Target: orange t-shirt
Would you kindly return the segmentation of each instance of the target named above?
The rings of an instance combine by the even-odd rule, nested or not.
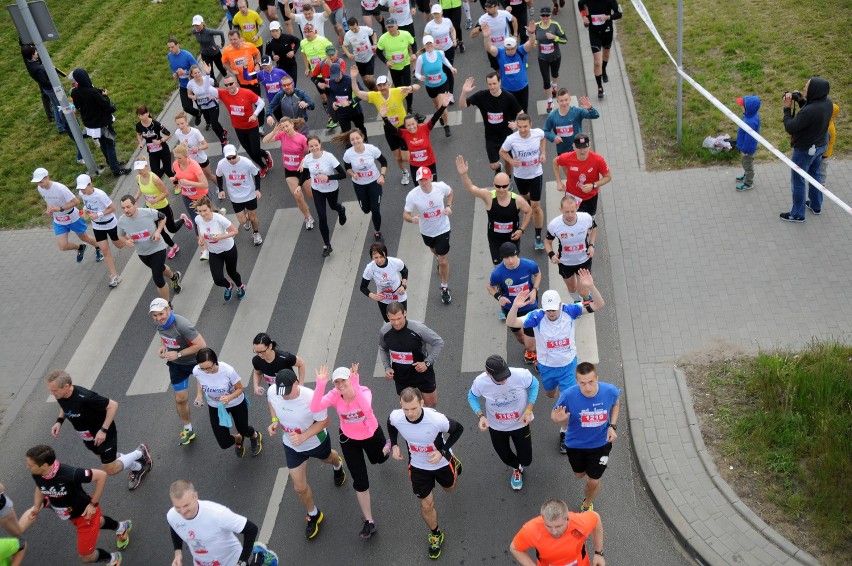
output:
[[[206,178],[198,162],[189,157],[189,164],[186,169],[181,169],[177,160],[173,164],[173,169],[180,188],[183,195],[192,200],[196,200],[208,194],[208,188],[206,185],[202,187],[190,186],[181,181],[188,180],[194,182],[206,182]]]
[[[599,522],[599,516],[594,510],[581,513],[569,512],[568,527],[561,537],[557,539],[553,538],[545,527],[543,518],[539,516],[527,522],[519,531],[513,539],[512,544],[515,549],[524,552],[533,547],[537,552],[539,566],[590,566],[589,556],[585,550],[585,542]]]
[[[254,58],[260,54],[256,46],[250,43],[244,42],[242,48],[236,49],[229,45],[223,49],[221,54],[222,62],[230,68],[237,77],[240,84],[245,85],[259,83],[255,74],[252,79],[246,79],[243,75],[244,67],[248,73],[256,73]]]

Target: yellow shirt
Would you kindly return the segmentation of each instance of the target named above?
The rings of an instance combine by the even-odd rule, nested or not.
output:
[[[263,46],[263,39],[260,30],[263,22],[258,13],[253,10],[248,10],[245,16],[240,12],[233,16],[233,22],[234,26],[239,28],[244,41],[254,44],[257,48]],[[255,36],[257,36],[257,41],[253,41]]]
[[[401,88],[391,88],[389,91],[389,96],[386,101],[380,92],[374,91],[369,92],[368,102],[374,105],[378,111],[384,103],[388,105],[388,111],[387,118],[393,125],[399,128],[403,126],[404,119],[407,114],[405,103],[405,96],[401,92]]]

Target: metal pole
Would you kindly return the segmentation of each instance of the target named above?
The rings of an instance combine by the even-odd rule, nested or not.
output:
[[[677,109],[676,136],[678,148],[681,148],[682,138],[682,124],[683,102],[683,79],[679,72],[677,79]],[[683,0],[678,0],[678,5],[677,24],[678,28],[677,33],[677,59],[678,71],[682,70],[683,48]]]
[[[60,104],[60,108],[73,135],[74,140],[87,168],[87,172],[91,175],[98,175],[99,171],[92,154],[83,136],[73,110],[61,84],[59,77],[33,18],[26,0],[17,0],[17,4],[28,31],[38,52],[40,58],[49,78],[55,94]]]

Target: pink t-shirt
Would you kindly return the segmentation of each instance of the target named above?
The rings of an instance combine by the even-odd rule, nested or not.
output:
[[[302,134],[296,131],[292,137],[283,132],[279,132],[274,138],[281,143],[282,161],[285,169],[292,171],[298,170],[300,164],[308,150],[306,137]]]
[[[360,385],[357,374],[351,376],[352,386],[355,392],[355,397],[352,402],[346,402],[336,387],[323,396],[324,386],[318,385],[315,389],[310,408],[312,412],[318,412],[329,407],[334,407],[340,419],[340,429],[346,436],[355,440],[364,440],[372,437],[378,427],[378,423],[371,405],[372,394],[368,387]]]
[[[200,164],[191,158],[189,158],[189,162],[186,169],[182,169],[176,159],[173,164],[173,169],[182,194],[188,198],[196,200],[208,194],[208,186],[198,187],[188,185],[184,181],[200,182],[205,183],[206,179]]]

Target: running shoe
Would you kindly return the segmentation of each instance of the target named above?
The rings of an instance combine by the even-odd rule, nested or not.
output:
[[[338,126],[338,123],[331,118],[330,117],[326,125],[327,130],[328,129],[332,129]]]
[[[132,520],[126,520],[119,523],[119,529],[116,533],[116,544],[117,548],[121,550],[127,548],[130,542],[130,532],[132,528]]]
[[[175,294],[179,294],[182,289],[180,282],[181,282],[182,274],[180,271],[175,270],[171,279],[171,284]]]
[[[800,216],[794,216],[789,213],[781,213],[779,216],[781,219],[789,222],[804,223],[805,221],[805,216],[798,217]]]
[[[605,92],[603,88],[601,86],[599,89],[598,87],[598,91],[597,95],[599,99],[603,99],[605,95]]]
[[[318,510],[317,516],[306,515],[306,527],[305,534],[307,539],[312,539],[317,536],[319,530],[319,526],[322,522],[324,518],[323,512]]]
[[[225,302],[229,302],[231,300],[232,296],[232,289],[233,285],[232,284],[227,288],[226,288],[223,295],[224,297]]]
[[[207,249],[203,249],[200,254],[199,261],[208,261],[209,259],[209,252]]]
[[[141,484],[144,477],[153,467],[153,461],[151,458],[146,445],[142,444],[136,449],[143,452],[143,456],[137,460],[141,464],[142,468],[137,471],[131,471],[129,474],[128,490],[132,491],[136,490]]]
[[[265,178],[267,173],[267,168],[265,167],[261,167],[259,173],[259,178],[261,179]]]
[[[753,185],[749,184],[741,183],[736,186],[736,191],[741,192],[747,191],[753,188]],[[814,214],[819,214],[818,212]]]
[[[227,214],[227,209],[224,207],[220,207],[218,210],[219,213],[224,216],[225,215]]]
[[[529,351],[525,351],[524,356],[524,362],[529,365],[532,365],[536,363],[537,359],[537,354],[534,352]]]
[[[604,83],[608,83],[608,76],[606,72],[603,72],[602,76],[602,80]]]
[[[192,430],[184,428],[181,432],[179,436],[179,445],[189,445],[196,437],[196,433]]]
[[[544,245],[542,239],[540,235],[535,236],[534,249],[537,250],[542,250],[544,249]]]
[[[430,559],[436,559],[440,557],[441,553],[441,548],[444,541],[444,533],[440,531],[438,535],[430,533],[428,537],[429,547],[428,551],[428,555]]]
[[[567,454],[567,448],[565,444],[565,431],[560,431],[559,436],[559,453],[562,454]]]
[[[150,451],[146,443],[141,443],[136,449],[142,453],[142,457],[137,460],[144,465],[145,463],[150,464],[149,472],[153,467],[153,460],[150,454]]]
[[[194,116],[194,124],[195,126],[199,126],[201,123],[202,117],[200,112]]]
[[[250,438],[251,456],[256,457],[260,455],[263,449],[263,439],[261,431],[256,431],[255,437]]]
[[[347,221],[347,218],[345,206],[343,204],[339,204],[339,206],[337,210],[338,214],[338,221],[341,226],[345,225]]]
[[[245,283],[238,288],[237,293],[237,298],[238,300],[242,300],[245,296],[246,292],[245,287]]]
[[[466,48],[463,42],[459,40],[458,45],[459,53],[464,53],[466,49]]]
[[[456,478],[460,477],[463,470],[462,463],[458,457],[454,453],[452,456],[452,464],[455,471]]]
[[[376,242],[384,242],[383,236],[382,236],[381,232],[378,231],[374,233],[374,238]]]
[[[594,504],[590,502],[587,506],[585,497],[582,502],[580,512],[591,511],[595,510],[594,509]]]
[[[449,125],[445,125],[444,127],[445,137],[449,138],[452,134],[451,135],[451,130]]]
[[[372,521],[364,520],[362,528],[359,534],[359,538],[362,540],[367,540],[371,538],[376,532],[376,524]]]
[[[444,305],[445,304],[450,304],[452,300],[451,294],[450,293],[448,287],[442,287],[441,290],[441,299]]]
[[[559,6],[555,5],[554,5],[552,9],[552,15],[555,16],[559,14]]]
[[[191,231],[194,229],[194,225],[192,221],[190,219],[185,213],[181,213],[180,218],[184,222],[184,226],[189,230]]]
[[[247,231],[251,230],[252,229],[252,225],[250,220],[247,220],[243,225],[243,229]]]
[[[95,248],[96,258],[96,262],[101,262],[104,260],[104,256],[102,250],[98,247]]]
[[[402,172],[401,184],[404,185],[408,185],[411,181],[411,179],[410,174],[408,170],[406,170]]]
[[[106,566],[120,566],[122,563],[123,557],[121,552],[116,552],[111,554],[111,561]]]
[[[333,469],[333,475],[334,483],[336,487],[340,487],[344,485],[346,480],[346,474],[343,465],[344,462],[342,456],[339,456],[340,460],[339,462],[341,467],[338,469]]]
[[[180,250],[179,246],[176,242],[175,245],[168,249],[167,254],[167,259],[173,259],[175,256]]]
[[[205,131],[210,131],[211,127],[210,123],[209,122],[205,124]]]
[[[553,103],[552,101],[548,101],[547,104],[547,110],[546,108],[547,113],[551,113],[553,108]]]
[[[328,246],[324,246],[323,249],[322,256],[323,258],[328,257],[330,256],[333,250],[333,249],[330,245]]]
[[[506,312],[501,308],[498,314],[498,319],[501,320],[506,320]]]
[[[256,231],[253,235],[253,242],[255,246],[259,246],[263,243],[263,239],[260,233]]]
[[[110,289],[115,287],[120,283],[122,279],[121,276],[117,275],[113,275],[110,279],[109,285]]]
[[[314,221],[313,217],[309,217],[305,219],[305,230],[311,230],[315,227],[314,226],[315,221]]]
[[[518,469],[514,469],[512,473],[510,480],[510,485],[513,490],[518,491],[522,490],[523,484],[523,479],[522,472]]]
[[[552,85],[551,90],[551,96],[555,98],[557,95],[558,91],[557,87]]]
[[[76,259],[77,263],[79,263],[83,260],[85,253],[87,247],[86,244],[80,244],[76,255]]]
[[[242,440],[241,438],[241,440],[236,442],[234,446],[235,454],[237,458],[243,458],[245,454],[245,446]]]
[[[265,150],[265,154],[264,158],[267,170],[269,170],[273,169],[274,163],[270,152]]]
[[[465,28],[467,30],[471,30],[473,27],[473,23],[472,19],[468,18],[466,23]]]
[[[262,137],[265,133],[265,129],[263,123],[260,123],[258,126],[258,132]]]

